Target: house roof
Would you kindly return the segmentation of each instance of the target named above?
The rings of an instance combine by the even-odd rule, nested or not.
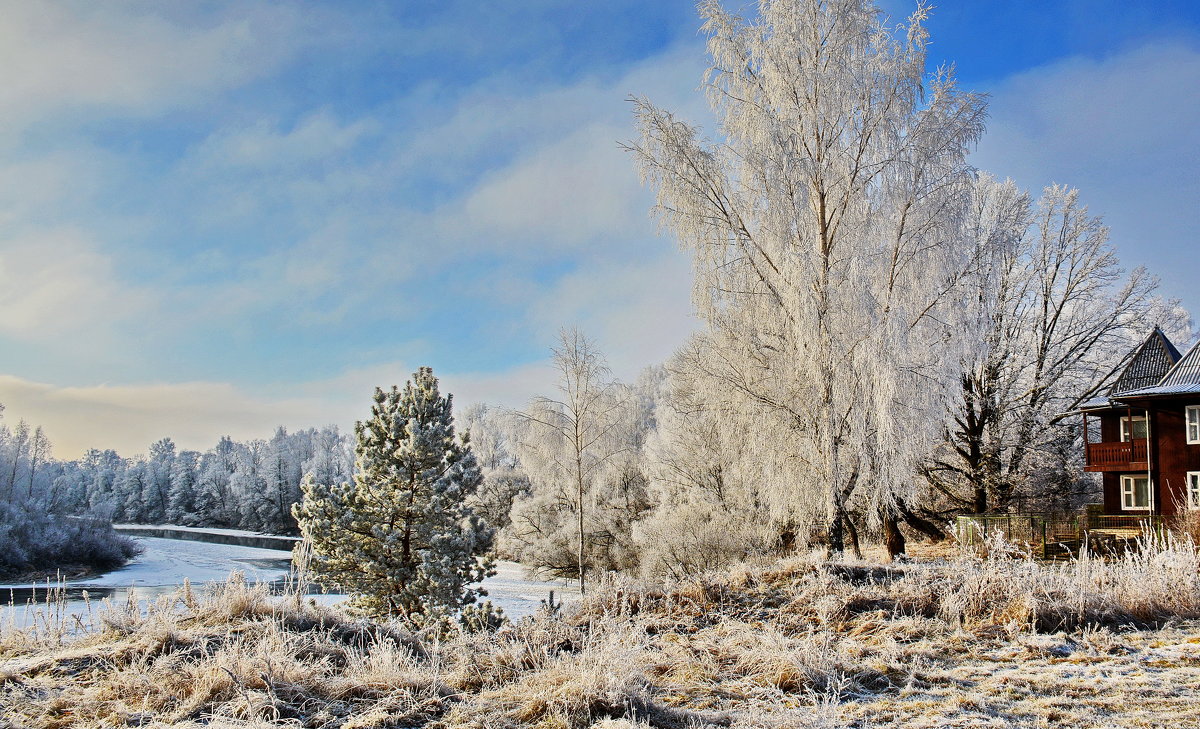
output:
[[[1120,394],[1125,397],[1188,394],[1200,393],[1200,342],[1197,342],[1157,383]]]
[[[1179,352],[1159,328],[1155,328],[1133,356],[1129,363],[1110,389],[1107,395],[1112,398],[1164,384],[1165,379],[1184,361]],[[1200,355],[1197,356],[1197,375],[1200,375]],[[1194,346],[1188,356],[1197,352]]]
[[[1134,351],[1125,367],[1106,393],[1082,403],[1078,408],[1085,411],[1100,410],[1126,406],[1122,401],[1134,397],[1200,392],[1200,348],[1194,346],[1185,358],[1159,328],[1155,327],[1144,342]],[[1193,387],[1195,389],[1161,390],[1169,376],[1176,372],[1190,358],[1188,371],[1193,373],[1195,385],[1181,383],[1172,387]]]

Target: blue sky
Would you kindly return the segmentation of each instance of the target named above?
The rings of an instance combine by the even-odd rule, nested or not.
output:
[[[692,2],[543,2],[508,3],[0,2],[0,63],[8,72],[0,100],[0,391],[7,418],[43,424],[65,458],[92,444],[131,453],[168,434],[187,447],[206,447],[224,432],[242,438],[266,435],[274,425],[349,424],[366,410],[371,386],[399,383],[418,365],[430,364],[460,400],[517,404],[550,385],[547,351],[561,325],[578,325],[598,340],[622,378],[668,356],[692,328],[689,262],[649,219],[650,197],[616,143],[633,136],[626,96],[639,93],[702,123],[708,119],[698,87],[705,60]],[[974,158],[976,165],[1035,190],[1054,181],[1077,186],[1093,211],[1104,215],[1125,264],[1147,266],[1163,278],[1163,291],[1199,311],[1197,245],[1200,148],[1200,12],[1189,2],[1088,2],[947,2],[933,11],[931,64],[953,61],[964,86],[992,94],[990,129]],[[883,7],[898,19],[911,6],[888,0]]]

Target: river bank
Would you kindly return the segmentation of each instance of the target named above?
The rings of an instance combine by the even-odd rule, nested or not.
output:
[[[156,526],[121,526],[117,529],[128,534],[134,530],[170,535],[174,538],[154,536],[134,536],[144,549],[143,553],[121,569],[77,579],[0,584],[0,624],[18,627],[33,625],[49,610],[61,613],[70,621],[76,616],[83,621],[94,614],[105,599],[115,606],[132,601],[145,611],[155,600],[174,593],[186,580],[197,590],[224,583],[232,572],[239,572],[250,583],[262,583],[277,592],[284,587],[290,568],[290,553],[279,548],[284,542],[274,542],[275,548],[243,546],[248,543],[260,543],[263,536],[236,530],[206,530]],[[483,582],[490,600],[511,616],[518,618],[535,612],[554,590],[558,599],[570,599],[578,590],[564,582],[527,579],[521,566],[510,561],[497,564],[497,574]],[[324,603],[336,603],[346,597],[340,594],[315,591],[311,598]]]

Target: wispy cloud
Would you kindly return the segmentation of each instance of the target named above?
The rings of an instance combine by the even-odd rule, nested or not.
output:
[[[1165,293],[1182,297],[1193,310],[1200,310],[1200,298],[1195,295],[1195,271],[1189,255],[1200,235],[1200,175],[1200,128],[1194,123],[1200,113],[1200,48],[1178,43],[1153,43],[1125,50],[1102,59],[1073,58],[1019,74],[1002,83],[994,92],[990,128],[975,158],[976,164],[1037,190],[1053,182],[1077,186],[1094,214],[1101,214],[1112,229],[1112,237],[1126,265],[1144,264],[1163,279]]]
[[[194,105],[218,92],[270,74],[298,49],[297,38],[317,38],[312,20],[286,5],[258,4],[206,17],[173,17],[165,6],[141,3],[111,4],[53,2],[31,3],[9,0],[0,5],[4,21],[0,25],[0,65],[6,69],[5,82],[0,88],[0,112],[9,131],[53,116],[86,112],[92,120],[99,114],[149,115],[180,104]]]
[[[144,290],[120,280],[111,261],[82,230],[66,227],[37,230],[0,239],[0,332],[26,341],[71,339],[78,345],[87,344],[96,345],[99,340],[112,336],[114,328],[154,308],[154,296]]]

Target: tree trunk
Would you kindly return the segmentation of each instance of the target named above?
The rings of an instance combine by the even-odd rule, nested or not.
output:
[[[579,574],[580,596],[586,595],[585,561],[584,518],[584,488],[581,462],[577,476],[578,522],[577,565]]]
[[[906,553],[906,540],[899,526],[898,520],[894,514],[888,514],[883,520],[884,543],[887,550],[888,561],[894,561],[898,557]]]
[[[850,542],[853,553],[856,559],[861,560],[863,559],[859,537],[857,529],[852,520],[847,512],[843,511],[842,518],[845,524],[847,532],[850,538]]]
[[[948,534],[933,522],[918,515],[911,511],[907,504],[900,502],[897,506],[898,511],[904,522],[917,531],[928,537],[931,541],[935,543],[943,541],[948,538]]]
[[[841,513],[837,512],[830,520],[828,525],[827,544],[827,558],[834,558],[841,555],[845,549],[845,543],[844,524]]]

